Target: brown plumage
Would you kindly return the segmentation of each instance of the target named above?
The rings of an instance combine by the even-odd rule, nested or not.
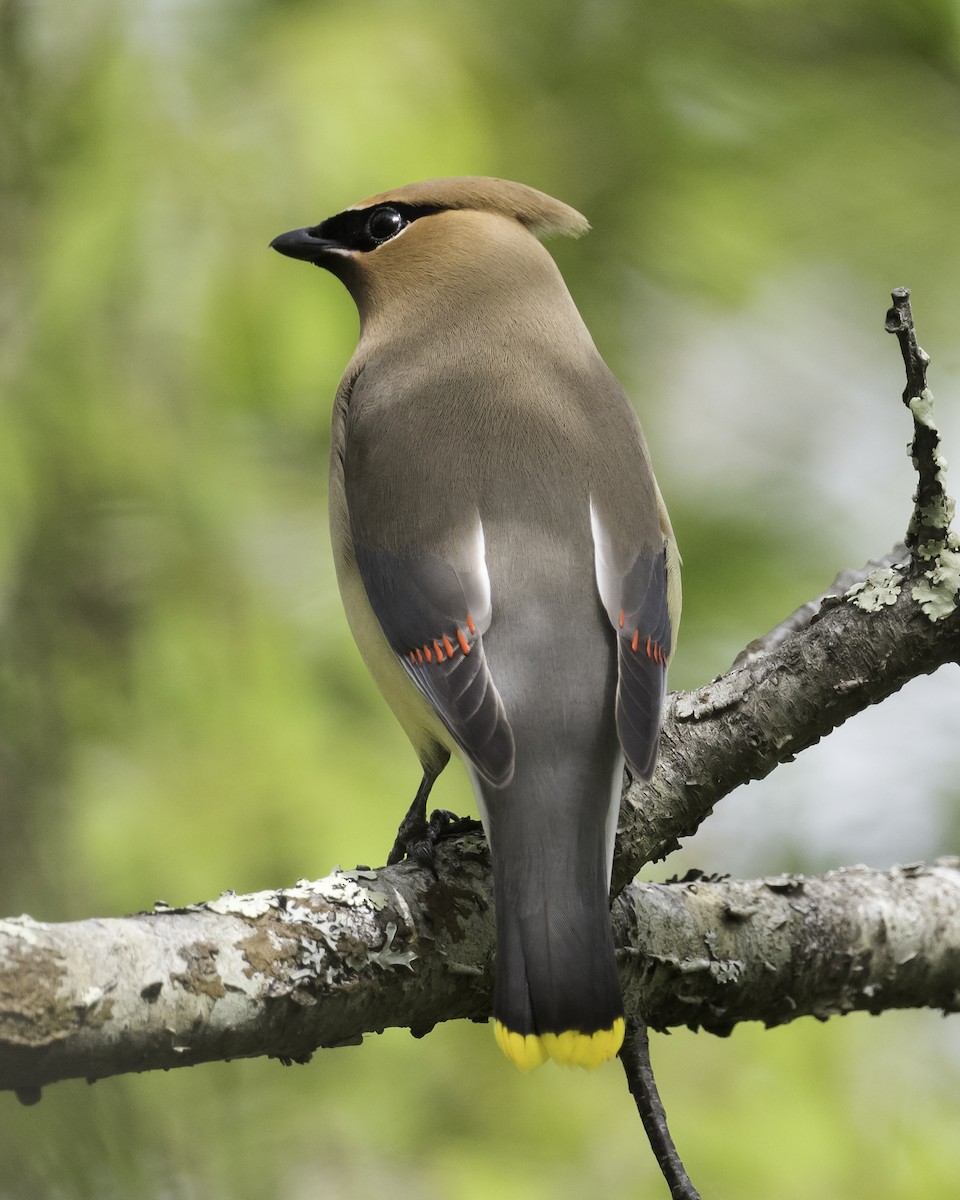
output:
[[[525,185],[491,177],[473,176],[425,180],[373,196],[351,207],[355,210],[372,208],[379,204],[397,202],[460,211],[467,210],[493,212],[517,221],[538,237],[558,234],[577,237],[586,233],[590,227],[586,218],[574,209],[542,192]]]

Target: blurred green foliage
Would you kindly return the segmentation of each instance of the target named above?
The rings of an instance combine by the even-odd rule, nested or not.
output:
[[[336,281],[268,254],[269,238],[389,186],[439,174],[488,173],[525,180],[583,209],[595,225],[587,241],[553,248],[603,352],[639,403],[685,557],[685,617],[674,684],[691,687],[727,666],[735,650],[824,586],[838,568],[884,552],[905,526],[909,499],[897,355],[878,330],[890,286],[912,284],[940,395],[957,395],[960,256],[960,7],[952,0],[780,0],[468,3],[224,0],[0,0],[0,895],[5,911],[63,920],[280,884],[358,862],[380,863],[418,777],[416,762],[359,664],[337,598],[325,528],[329,402],[354,343],[356,314]],[[486,1029],[445,1026],[420,1043],[397,1030],[292,1071],[261,1061],[52,1089],[34,1110],[0,1096],[0,1198],[354,1196],[379,1188],[398,1198],[663,1194],[619,1073],[518,1075],[500,1058]],[[960,1059],[954,1026],[903,1014],[776,1030],[741,1029],[727,1042],[679,1034],[654,1045],[675,1134],[704,1195],[904,1199],[954,1188]],[[783,811],[774,851],[756,870],[806,864]],[[932,791],[942,831],[958,826],[956,770]],[[903,523],[861,540],[882,495],[902,496]],[[464,810],[472,801],[454,769],[440,782],[440,803]],[[746,469],[724,457],[712,429],[758,458]],[[778,337],[754,383],[729,376]],[[852,478],[847,508],[830,489]]]

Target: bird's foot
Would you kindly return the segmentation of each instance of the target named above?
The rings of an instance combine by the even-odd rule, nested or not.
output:
[[[399,828],[395,842],[388,858],[388,865],[393,865],[407,858],[436,874],[434,862],[435,848],[440,839],[458,836],[477,831],[481,828],[480,822],[470,817],[461,817],[447,810],[438,809],[433,812],[428,820],[421,814],[408,813]]]

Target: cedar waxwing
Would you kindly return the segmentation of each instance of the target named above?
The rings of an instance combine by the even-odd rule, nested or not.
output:
[[[361,337],[335,398],[330,465],[330,517],[339,584],[350,626],[370,672],[414,745],[424,773],[414,806],[422,819],[430,787],[454,750],[468,767],[491,852],[495,884],[497,951],[494,1013],[497,1042],[515,1065],[527,1071],[547,1059],[591,1068],[614,1056],[623,1041],[624,1017],[609,914],[609,890],[624,759],[635,776],[651,777],[656,757],[667,668],[680,614],[679,557],[636,414],[596,348],[540,235],[585,233],[589,223],[575,210],[527,186],[488,177],[429,180],[375,196],[316,225],[280,235],[271,245],[283,254],[327,268],[345,284],[359,308]]]

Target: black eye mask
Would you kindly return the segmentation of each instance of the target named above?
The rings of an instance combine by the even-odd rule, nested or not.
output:
[[[307,230],[308,236],[337,244],[344,249],[365,252],[371,251],[394,237],[415,220],[443,211],[441,206],[414,205],[397,202],[386,202],[369,208],[344,211]]]

